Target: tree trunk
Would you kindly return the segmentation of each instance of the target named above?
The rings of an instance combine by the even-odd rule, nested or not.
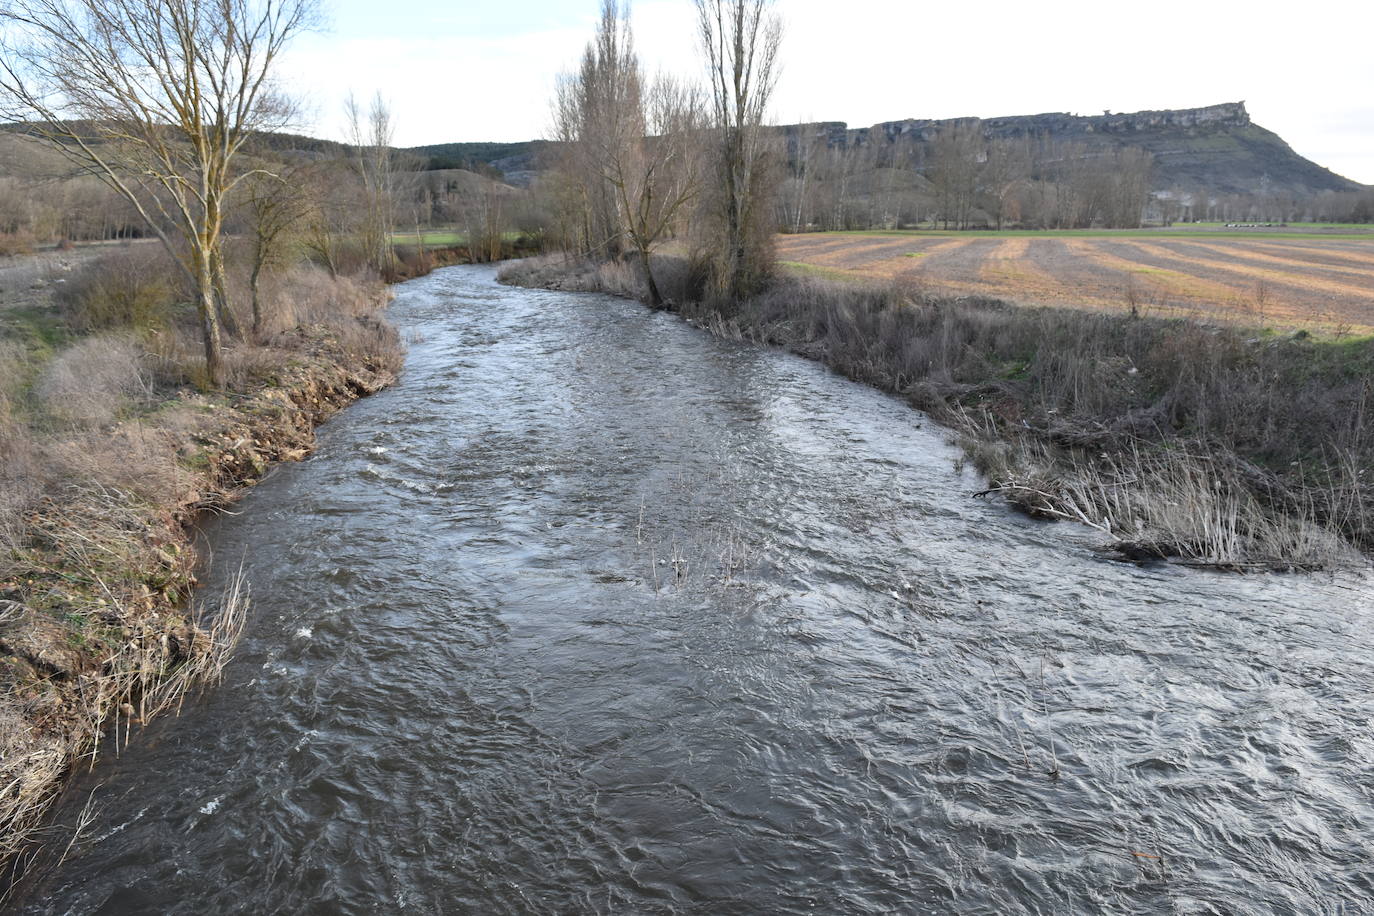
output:
[[[213,272],[214,295],[216,307],[225,328],[232,337],[242,339],[244,335],[237,318],[230,307],[227,289],[227,281],[222,246],[216,245],[211,255],[211,261]]]
[[[210,253],[201,248],[193,253],[196,264],[196,277],[198,289],[197,306],[202,325],[208,383],[215,388],[223,387],[224,373],[222,361],[222,341]]]
[[[652,272],[650,253],[648,249],[640,246],[639,251],[641,261],[645,274],[649,297],[649,305],[655,309],[661,309],[665,306]]]
[[[260,301],[260,279],[262,267],[262,258],[255,258],[250,277],[251,305],[252,313],[252,335],[255,340],[259,339],[262,331],[262,317]]]

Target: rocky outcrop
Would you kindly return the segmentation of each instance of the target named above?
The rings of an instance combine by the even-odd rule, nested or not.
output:
[[[1145,132],[1202,128],[1245,128],[1252,124],[1243,101],[1192,109],[1149,111],[1115,114],[1107,112],[1099,116],[1082,116],[1064,113],[1051,113],[983,119],[909,120],[885,122],[866,129],[844,130],[844,143],[851,145],[862,145],[879,137],[892,141],[907,137],[929,142],[943,129],[961,123],[979,123],[986,136],[993,137],[1040,137],[1069,138],[1090,135],[1132,135]],[[831,125],[827,125],[827,137],[833,142],[838,136]]]
[[[909,144],[918,148],[915,160],[920,162],[922,149],[943,131],[960,124],[976,126],[986,137],[1022,139],[1076,144],[1087,157],[1125,145],[1144,149],[1154,156],[1153,186],[1157,189],[1205,189],[1213,193],[1297,193],[1360,190],[1362,186],[1302,157],[1275,134],[1253,123],[1243,101],[1190,109],[1113,113],[1090,116],[1061,113],[986,118],[910,119],[880,123],[869,128],[853,129],[841,122],[823,122],[778,128],[789,137],[819,142],[831,148],[860,149],[871,146]]]

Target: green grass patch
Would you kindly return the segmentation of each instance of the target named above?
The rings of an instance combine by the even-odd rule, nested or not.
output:
[[[468,244],[468,237],[466,233],[453,229],[426,229],[419,232],[402,232],[393,234],[393,244],[398,245],[418,245],[422,243],[427,246],[438,247],[460,246]],[[509,231],[501,234],[504,242],[516,242],[521,236],[520,232]]]
[[[796,276],[816,277],[836,280],[853,283],[859,279],[852,274],[841,270],[795,261],[787,261],[781,260],[776,263],[787,272]]]
[[[54,308],[0,308],[0,336],[15,341],[40,358],[48,356],[68,342],[72,337],[70,329],[62,317]]]

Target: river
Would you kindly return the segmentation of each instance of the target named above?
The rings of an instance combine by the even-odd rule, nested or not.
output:
[[[1246,576],[1116,564],[1093,553],[1094,531],[1030,520],[970,493],[980,486],[940,428],[903,404],[790,354],[711,337],[673,316],[610,297],[502,288],[489,267],[456,267],[400,286],[391,315],[413,342],[401,383],[352,407],[322,428],[316,457],[275,471],[228,516],[205,525],[208,599],[242,562],[254,589],[253,615],[225,682],[76,779],[58,820],[68,820],[93,791],[98,810],[88,836],[10,907],[29,914],[238,913],[1353,913],[1374,911],[1374,590],[1365,576]]]

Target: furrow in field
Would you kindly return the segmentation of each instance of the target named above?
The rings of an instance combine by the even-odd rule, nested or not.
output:
[[[1137,240],[1123,240],[1110,246],[1128,252],[1125,256],[1144,264],[1223,284],[1230,289],[1229,295],[1209,304],[1217,311],[1238,313],[1235,317],[1243,321],[1290,321],[1302,323],[1347,323],[1361,327],[1374,326],[1374,291],[1351,284],[1339,284],[1328,281],[1308,281],[1279,271],[1226,263],[1215,259],[1191,257],[1170,248]]]
[[[779,236],[777,246],[779,255],[790,260],[806,260],[812,257],[849,249],[853,247],[856,240],[852,237],[824,235],[794,235]]]
[[[1374,243],[1312,244],[1295,242],[1291,243],[1260,243],[1255,245],[1256,250],[1261,250],[1279,255],[1290,255],[1300,259],[1304,262],[1340,267],[1350,266],[1374,269]]]
[[[913,274],[925,275],[931,262],[940,263],[940,256],[961,249],[972,241],[965,239],[937,239],[919,247],[908,245],[880,253],[871,251],[859,253],[850,258],[841,269],[848,269],[865,276],[893,278],[897,276]]]
[[[794,260],[826,268],[865,273],[883,273],[870,269],[877,265],[904,258],[914,252],[928,252],[952,244],[961,244],[963,240],[874,237],[859,237],[840,239],[837,244],[804,250],[779,247],[779,251],[785,259]]]
[[[932,286],[959,292],[986,294],[990,291],[981,279],[982,264],[989,254],[1001,244],[999,240],[983,238],[949,240],[949,244],[930,249],[925,256],[914,260],[918,275]]]
[[[1198,253],[1205,257],[1213,255],[1223,255],[1245,264],[1261,267],[1269,267],[1298,275],[1366,285],[1374,284],[1374,261],[1370,261],[1362,267],[1351,264],[1338,266],[1310,261],[1287,254],[1272,253],[1249,247],[1223,243],[1196,241],[1183,242],[1170,240],[1167,244],[1184,254]]]
[[[1133,240],[1130,244],[1147,254],[1151,254],[1207,270],[1223,272],[1256,281],[1261,280],[1302,291],[1320,291],[1336,296],[1349,296],[1374,301],[1374,289],[1366,284],[1338,281],[1275,269],[1250,266],[1213,258],[1194,256],[1162,244]]]
[[[1123,306],[1128,305],[1131,294],[1139,296],[1143,304],[1153,308],[1161,307],[1171,310],[1184,310],[1201,305],[1206,306],[1228,305],[1237,295],[1234,288],[1218,281],[1203,278],[1189,272],[1170,269],[1132,256],[1129,249],[1123,249],[1120,242],[1095,239],[1066,239],[1064,245],[1112,276],[1116,285],[1115,301]]]
[[[1047,241],[1022,237],[1005,240],[996,248],[989,252],[980,269],[980,280],[990,294],[1017,301],[1041,304],[1072,302],[1076,304],[1098,303],[1098,297],[1090,291],[1066,283],[1063,277],[1043,268],[1033,252],[1045,245]]]

